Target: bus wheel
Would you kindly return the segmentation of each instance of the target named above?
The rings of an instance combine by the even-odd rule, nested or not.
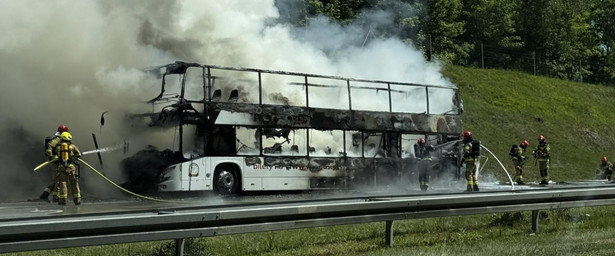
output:
[[[239,180],[236,174],[235,170],[228,166],[220,166],[215,172],[214,178],[215,178],[214,182],[215,190],[218,194],[225,195],[232,195],[237,193],[238,188],[239,184]]]

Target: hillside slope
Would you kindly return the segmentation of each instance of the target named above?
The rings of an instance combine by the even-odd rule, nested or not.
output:
[[[528,157],[537,144],[537,138],[540,133],[545,136],[551,147],[550,179],[554,181],[586,179],[592,179],[603,155],[611,161],[615,160],[615,104],[611,103],[615,96],[615,88],[598,85],[587,84],[535,76],[519,72],[499,70],[467,68],[455,66],[446,66],[443,74],[459,87],[461,97],[464,103],[463,123],[464,129],[468,129],[503,162],[510,173],[514,176],[514,168],[508,156],[511,145],[520,143],[524,138],[530,142]],[[489,157],[483,173],[491,173],[503,182],[507,180],[503,171],[490,155],[482,154]],[[525,181],[538,181],[540,176],[533,158],[525,164],[524,177]]]

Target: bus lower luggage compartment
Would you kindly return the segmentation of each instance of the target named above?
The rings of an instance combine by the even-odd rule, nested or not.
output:
[[[346,188],[348,185],[348,181],[349,177],[311,177],[309,181],[310,189],[335,189]]]

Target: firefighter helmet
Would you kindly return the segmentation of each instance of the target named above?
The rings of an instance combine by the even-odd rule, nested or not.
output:
[[[418,140],[418,144],[425,144],[425,139],[423,138],[419,138]]]
[[[602,161],[603,163],[608,161],[606,156],[605,155],[602,159]]]
[[[60,124],[58,127],[57,132],[61,133],[64,132],[69,132],[69,128],[64,124]]]
[[[525,148],[527,148],[529,146],[529,142],[526,140],[522,140],[524,141],[520,144]]]
[[[472,132],[468,130],[464,131],[463,135],[465,138],[469,138],[472,137]]]
[[[72,135],[68,132],[62,132],[60,136],[62,140],[67,141],[72,141]]]
[[[546,138],[542,135],[539,135],[538,138],[539,141],[544,141],[545,139]]]

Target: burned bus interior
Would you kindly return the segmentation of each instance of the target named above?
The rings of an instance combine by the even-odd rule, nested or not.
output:
[[[160,81],[158,94],[146,102],[148,110],[127,115],[130,121],[146,123],[149,129],[176,129],[171,135],[178,137],[173,148],[148,147],[121,161],[129,180],[122,186],[142,192],[151,192],[161,180],[165,167],[196,158],[214,156],[242,156],[246,163],[287,168],[294,167],[316,172],[324,167],[333,168],[343,173],[333,181],[316,177],[310,184],[313,189],[365,183],[381,185],[401,181],[400,176],[412,175],[414,163],[413,146],[421,136],[436,149],[433,155],[434,176],[445,175],[452,178],[459,178],[459,162],[462,107],[457,89],[453,87],[358,79],[310,74],[245,68],[224,67],[177,61],[170,64],[148,69],[146,73]]]

